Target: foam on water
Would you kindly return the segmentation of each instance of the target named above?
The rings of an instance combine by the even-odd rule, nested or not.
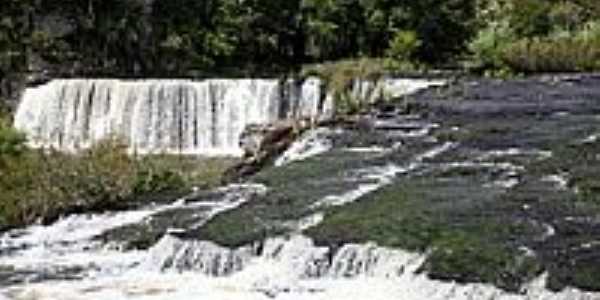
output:
[[[71,79],[67,80],[54,80],[44,85],[25,90],[15,117],[15,127],[27,133],[31,145],[37,147],[50,147],[67,151],[74,151],[88,147],[96,141],[115,136],[130,144],[130,151],[137,153],[172,153],[214,155],[241,155],[239,136],[248,124],[265,124],[284,118],[317,118],[323,116],[327,107],[322,101],[320,80],[308,79],[301,84],[291,81],[284,82],[274,79],[214,79],[201,81],[183,80],[140,80],[136,81],[93,79]]]
[[[0,266],[5,266],[14,270],[15,274],[21,272],[32,273],[21,280],[35,280],[36,276],[52,276],[73,270],[73,276],[92,278],[111,276],[122,273],[147,260],[148,253],[144,251],[123,251],[118,244],[106,243],[94,239],[106,231],[128,225],[150,221],[153,215],[170,210],[198,210],[198,217],[201,223],[211,218],[217,214],[234,208],[250,199],[250,194],[263,194],[267,189],[261,185],[232,185],[216,191],[226,194],[221,201],[206,202],[200,201],[188,203],[179,200],[172,204],[156,206],[123,212],[110,213],[99,215],[74,215],[59,221],[52,225],[46,226],[37,225],[21,230],[10,231],[0,237]]]
[[[555,184],[558,189],[563,190],[568,190],[569,180],[566,174],[552,174],[554,175],[549,175],[542,178],[542,181],[551,183]]]
[[[427,88],[443,86],[447,84],[447,80],[438,80],[414,78],[410,79],[388,78],[384,78],[378,81],[359,79],[355,79],[352,84],[352,88],[350,92],[353,99],[357,99],[362,102],[367,103],[374,103],[383,99],[397,98],[413,94]]]
[[[545,289],[546,275],[525,286],[521,294],[510,294],[486,284],[462,284],[432,280],[418,271],[427,258],[426,254],[382,247],[374,243],[340,245],[337,249],[320,246],[298,233],[321,222],[328,207],[347,204],[394,181],[397,176],[429,166],[429,161],[454,149],[456,143],[440,143],[406,161],[360,168],[349,172],[344,180],[357,184],[344,193],[326,196],[312,207],[313,214],[299,220],[286,221],[292,233],[231,250],[209,241],[182,238],[175,234],[191,228],[174,228],[148,250],[125,250],[92,239],[97,235],[120,226],[144,222],[155,214],[171,209],[197,209],[202,217],[192,227],[201,226],[213,217],[252,200],[252,194],[265,194],[267,187],[259,185],[230,186],[217,191],[224,195],[219,199],[179,201],[170,205],[150,207],[132,211],[88,216],[72,216],[49,226],[33,226],[23,230],[9,232],[0,238],[0,268],[6,266],[21,270],[42,272],[47,269],[78,267],[84,268],[75,281],[57,279],[18,283],[0,288],[0,300],[81,300],[85,299],[112,300],[198,299],[217,300],[264,300],[268,299],[297,300],[401,299],[406,300],[589,300],[600,299],[600,294],[568,289],[556,294]],[[53,138],[57,136],[63,145],[79,146],[112,130],[114,114],[92,113],[86,122],[80,119],[85,113],[63,117],[71,124],[84,124],[67,129],[49,121],[60,117],[51,115],[64,110],[52,106],[73,107],[69,114],[84,108],[86,97],[76,96],[66,86],[60,89],[64,99],[39,110],[31,103],[22,119],[36,121],[22,126],[31,126],[33,131]],[[482,160],[498,157],[520,155],[548,156],[540,152],[510,149],[487,153],[487,157],[464,162],[441,164],[441,168],[488,168],[501,170],[497,184],[513,184],[524,167],[508,163],[487,162]],[[279,160],[279,165],[327,151],[333,146],[327,134],[319,129],[308,133]],[[378,125],[403,130],[408,127],[407,138],[427,136],[437,125],[417,124],[407,126],[393,122]],[[237,90],[236,97],[257,96],[268,99],[275,88],[269,82],[262,82],[247,90]],[[146,104],[152,112],[145,116],[160,115],[152,121],[136,119],[154,130],[172,117],[157,104]],[[164,103],[176,95],[161,83],[151,88],[144,97]],[[97,82],[93,92],[86,92],[91,102],[108,103],[114,92],[102,91],[110,82]],[[317,98],[319,84],[315,81],[304,85],[301,90],[287,96]],[[152,149],[165,149],[161,130],[160,137],[150,135],[141,143]],[[227,152],[227,145],[218,143],[205,148],[195,148],[197,144],[187,148],[190,152],[205,151]],[[220,128],[216,131],[214,141],[234,140],[233,130]],[[29,91],[30,97],[43,96],[56,91],[56,87],[43,86]],[[394,150],[387,148],[349,148],[350,151],[379,154]],[[208,89],[212,98],[225,99],[228,89]],[[212,124],[222,124],[223,116],[235,116],[234,108],[228,111],[224,103],[223,112]],[[288,108],[314,114],[321,106],[310,105],[304,108]],[[556,229],[543,223],[545,230],[544,237],[551,237]],[[183,92],[190,87],[181,87],[182,81],[174,81],[175,91]],[[112,105],[101,107],[93,112],[112,111]],[[254,108],[262,116],[266,101]],[[561,178],[548,177],[543,180],[559,183]],[[55,129],[39,129],[40,124],[45,124]],[[78,104],[71,103],[67,98],[77,98]],[[140,132],[123,125],[127,132]],[[229,83],[213,82],[217,85]]]
[[[346,148],[342,150],[344,151],[354,153],[384,153],[390,150],[383,147],[377,146],[374,146],[370,147],[356,147]]]
[[[315,246],[311,240],[302,236],[293,236],[288,238],[276,238],[265,241],[262,254],[252,255],[251,251],[241,252],[245,257],[243,269],[227,277],[215,277],[204,272],[194,272],[183,268],[178,270],[154,271],[134,269],[121,275],[109,277],[89,278],[79,281],[67,281],[32,284],[20,287],[14,287],[4,291],[4,296],[10,299],[99,299],[230,299],[286,299],[306,300],[387,299],[420,300],[424,299],[455,300],[477,299],[482,300],[549,300],[600,299],[600,295],[568,288],[557,294],[544,289],[545,276],[540,277],[526,286],[521,294],[510,294],[488,285],[480,284],[461,284],[431,280],[417,271],[425,259],[424,255],[379,247],[374,244],[352,244],[344,246],[332,256],[331,249]],[[175,237],[160,243],[176,243],[189,246],[196,250],[205,249],[201,242],[178,241]],[[219,252],[219,246],[211,245],[213,253]],[[222,252],[240,251],[221,248]],[[164,251],[168,251],[162,246],[156,246]]]
[[[94,237],[110,229],[143,221],[144,219],[157,212],[177,207],[178,203],[139,210],[99,215],[74,215],[61,220],[50,226],[35,225],[23,230],[10,232],[0,237],[0,249],[16,249],[13,254],[0,256],[0,265],[6,265],[22,269],[45,269],[58,266],[105,265],[115,265],[110,262],[124,260],[135,259],[135,253],[126,254],[109,249],[105,249],[102,245],[89,241]]]
[[[152,212],[177,207],[208,205],[213,208],[206,214],[207,218],[243,203],[251,193],[265,193],[266,187],[258,185],[230,186],[220,191],[227,193],[223,201],[212,201],[186,204],[183,200],[171,205],[136,211],[87,217],[78,216],[66,219],[46,228],[38,226],[2,238],[4,244],[27,245],[32,248],[49,247],[50,251],[34,256],[26,249],[9,256],[0,256],[0,265],[19,265],[19,260],[44,257],[38,264],[26,265],[31,268],[43,268],[45,264],[52,264],[66,256],[72,257],[67,265],[83,265],[95,263],[79,280],[57,280],[13,285],[0,290],[0,299],[23,300],[28,299],[47,300],[120,299],[124,300],[185,299],[219,299],[236,300],[259,299],[302,300],[393,299],[420,300],[424,299],[457,300],[477,299],[486,300],[559,300],[600,299],[600,295],[571,289],[556,294],[543,289],[545,278],[541,277],[525,287],[522,294],[510,294],[489,285],[479,284],[461,284],[431,280],[418,271],[426,258],[425,254],[381,247],[374,243],[358,244],[346,244],[336,250],[316,245],[310,238],[297,234],[273,238],[235,249],[229,249],[207,241],[183,239],[168,234],[147,251],[124,251],[94,247],[88,238],[112,226],[126,224],[150,217]],[[354,175],[358,179],[369,178],[384,186],[405,170],[393,165],[358,170]],[[317,213],[297,223],[299,231],[319,223],[323,218],[323,214]],[[417,157],[433,158],[433,153],[440,155],[449,145],[440,145]],[[86,246],[79,248],[72,246],[58,251],[55,245],[72,243]],[[348,193],[346,200],[350,201],[365,188],[360,187]],[[325,205],[342,205],[334,201]]]
[[[334,146],[328,136],[332,134],[332,132],[329,128],[316,128],[305,133],[286,150],[275,162],[275,166],[281,166],[289,163],[295,161],[303,160],[328,151]]]
[[[430,150],[418,156],[417,155],[416,161],[417,163],[421,163],[426,160],[432,159],[436,157],[453,149],[457,144],[453,142],[447,142]]]
[[[356,188],[339,195],[330,195],[325,197],[311,206],[312,209],[315,209],[334,206],[341,206],[355,201],[365,195],[377,190],[386,185],[391,183],[393,178],[399,174],[407,172],[408,169],[391,164],[381,167],[373,167],[357,170],[355,171],[354,180],[360,181],[363,180],[374,181],[374,183],[359,183]]]
[[[280,119],[297,118],[308,118],[315,120],[330,118],[334,113],[333,97],[326,96],[322,81],[316,78],[309,78],[300,83],[293,80],[284,81],[273,79],[213,79],[200,81],[186,80],[126,80],[104,79],[57,79],[43,85],[26,89],[15,116],[14,126],[28,135],[30,145],[36,147],[49,147],[66,151],[75,151],[89,147],[97,141],[111,137],[120,138],[129,145],[131,153],[173,153],[203,155],[242,155],[239,145],[240,135],[247,125],[270,123]],[[357,93],[364,97],[374,94],[386,95],[393,97],[409,94],[428,87],[443,84],[442,82],[419,79],[388,79],[374,83],[364,82],[357,85]]]
[[[477,160],[484,160],[501,157],[514,156],[535,156],[541,158],[539,159],[544,159],[551,158],[553,154],[551,151],[546,151],[535,149],[508,148],[507,149],[488,151],[480,156]]]

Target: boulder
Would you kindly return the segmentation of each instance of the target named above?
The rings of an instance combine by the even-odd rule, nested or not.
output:
[[[267,124],[254,124],[248,125],[242,133],[240,139],[240,146],[244,153],[242,162],[228,170],[223,179],[228,182],[237,181],[243,178],[254,174],[268,164],[272,162],[289,147],[300,134],[311,127],[312,122],[305,119],[299,120],[289,120],[279,121]]]

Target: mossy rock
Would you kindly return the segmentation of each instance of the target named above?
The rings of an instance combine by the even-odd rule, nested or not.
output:
[[[519,292],[523,285],[541,274],[543,267],[535,256],[524,251],[508,247],[498,243],[490,243],[484,239],[460,232],[447,233],[445,237],[436,241],[434,248],[421,270],[427,273],[429,277],[435,279],[456,281],[462,283],[470,283],[474,282],[491,283],[496,286],[512,292]]]

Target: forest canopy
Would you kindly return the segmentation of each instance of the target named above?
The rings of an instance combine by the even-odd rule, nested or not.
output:
[[[274,0],[0,0],[0,77],[5,78],[17,73],[45,69],[64,76],[177,77],[198,77],[223,74],[253,75],[268,72],[289,72],[307,64],[358,58],[385,58],[435,68],[468,66],[475,69],[508,69],[526,72],[591,70],[600,67],[600,1],[592,0]]]

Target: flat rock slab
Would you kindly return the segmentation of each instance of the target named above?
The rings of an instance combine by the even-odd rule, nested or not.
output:
[[[600,132],[600,77],[593,75],[563,77],[540,77],[505,81],[491,80],[460,80],[449,85],[425,90],[395,104],[388,104],[361,118],[368,126],[333,128],[334,135],[329,136],[333,149],[313,157],[277,168],[267,168],[249,179],[269,186],[267,194],[216,217],[188,237],[208,238],[223,245],[238,246],[273,235],[301,230],[322,244],[338,249],[342,244],[375,241],[379,245],[432,253],[420,270],[433,278],[463,282],[486,282],[517,293],[525,283],[545,272],[549,274],[548,287],[557,290],[570,286],[588,290],[600,290],[600,217],[600,143],[596,137]],[[324,214],[323,222],[299,229],[291,225],[315,214]],[[343,205],[323,206],[314,203],[343,203]],[[337,201],[324,201],[338,195]]]

